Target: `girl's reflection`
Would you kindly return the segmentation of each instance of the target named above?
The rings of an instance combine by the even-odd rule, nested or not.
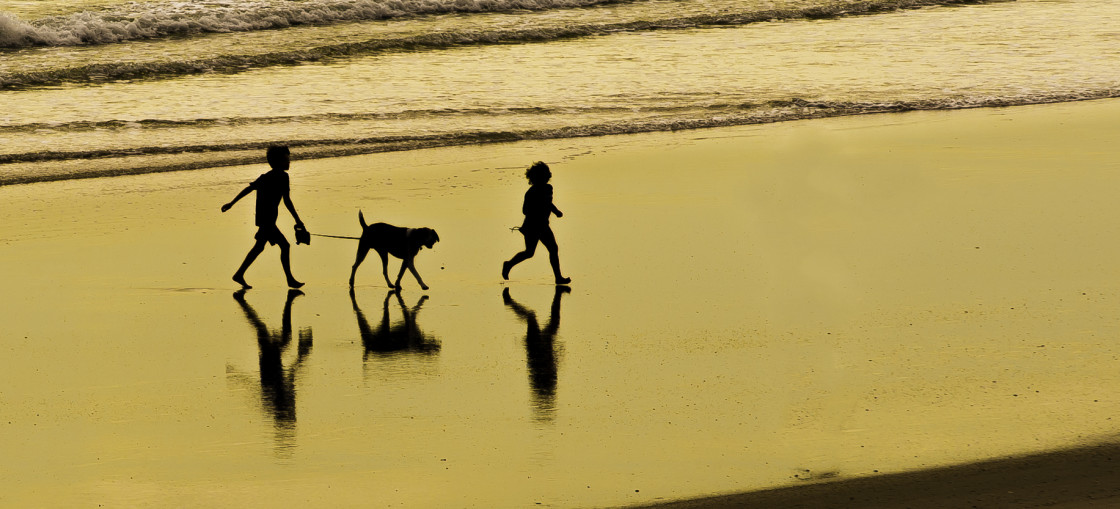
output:
[[[529,381],[532,392],[532,400],[535,419],[539,422],[551,422],[555,414],[555,401],[558,378],[558,351],[555,338],[560,322],[560,303],[562,295],[570,292],[569,286],[557,285],[555,291],[551,306],[549,319],[544,328],[540,327],[534,312],[512,299],[508,288],[503,289],[503,300],[527,325],[525,343]]]

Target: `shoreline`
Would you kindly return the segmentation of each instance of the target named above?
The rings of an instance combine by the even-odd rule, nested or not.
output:
[[[907,102],[886,106],[814,103],[793,99],[783,104],[771,105],[774,110],[743,114],[739,119],[728,120],[735,115],[698,119],[678,119],[666,124],[637,122],[620,131],[619,124],[589,125],[540,130],[464,133],[448,136],[397,136],[380,139],[350,140],[290,140],[285,144],[293,149],[292,161],[307,161],[432,149],[602,138],[620,136],[666,133],[684,133],[717,129],[731,129],[784,123],[922,112],[946,112],[1028,107],[1116,99],[1120,92],[1105,89],[1088,98],[1081,94],[1062,97],[1039,98],[1017,103],[999,99],[990,103],[946,106]],[[284,143],[254,142],[233,146],[159,147],[126,148],[76,152],[43,152],[24,154],[0,154],[0,167],[11,170],[0,176],[0,187],[50,182],[202,170],[259,164],[259,153],[271,145]],[[114,168],[74,169],[80,166],[88,166],[91,160],[101,164],[112,164]]]

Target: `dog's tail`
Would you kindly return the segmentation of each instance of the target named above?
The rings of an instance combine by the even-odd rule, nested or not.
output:
[[[362,214],[361,210],[359,210],[359,218],[360,226],[361,224],[363,230],[367,227],[367,223],[365,222],[364,217]]]

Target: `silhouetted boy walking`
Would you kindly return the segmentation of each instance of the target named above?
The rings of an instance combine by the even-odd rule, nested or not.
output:
[[[251,288],[244,279],[245,272],[263,250],[266,242],[281,247],[281,262],[290,288],[298,288],[304,285],[293,277],[290,267],[290,244],[276,225],[279,204],[282,200],[296,222],[296,230],[303,229],[303,224],[296,211],[290,197],[289,177],[287,171],[290,165],[290,152],[287,146],[272,146],[267,149],[266,158],[272,170],[263,174],[239,193],[233,200],[221,207],[222,212],[226,212],[237,202],[251,192],[256,191],[255,225],[259,227],[255,237],[256,241],[232,279],[244,288]]]

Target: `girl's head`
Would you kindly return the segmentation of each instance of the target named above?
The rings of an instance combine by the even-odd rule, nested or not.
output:
[[[526,176],[530,183],[534,185],[538,185],[547,183],[551,177],[550,169],[546,163],[538,161],[528,168],[526,172]]]

